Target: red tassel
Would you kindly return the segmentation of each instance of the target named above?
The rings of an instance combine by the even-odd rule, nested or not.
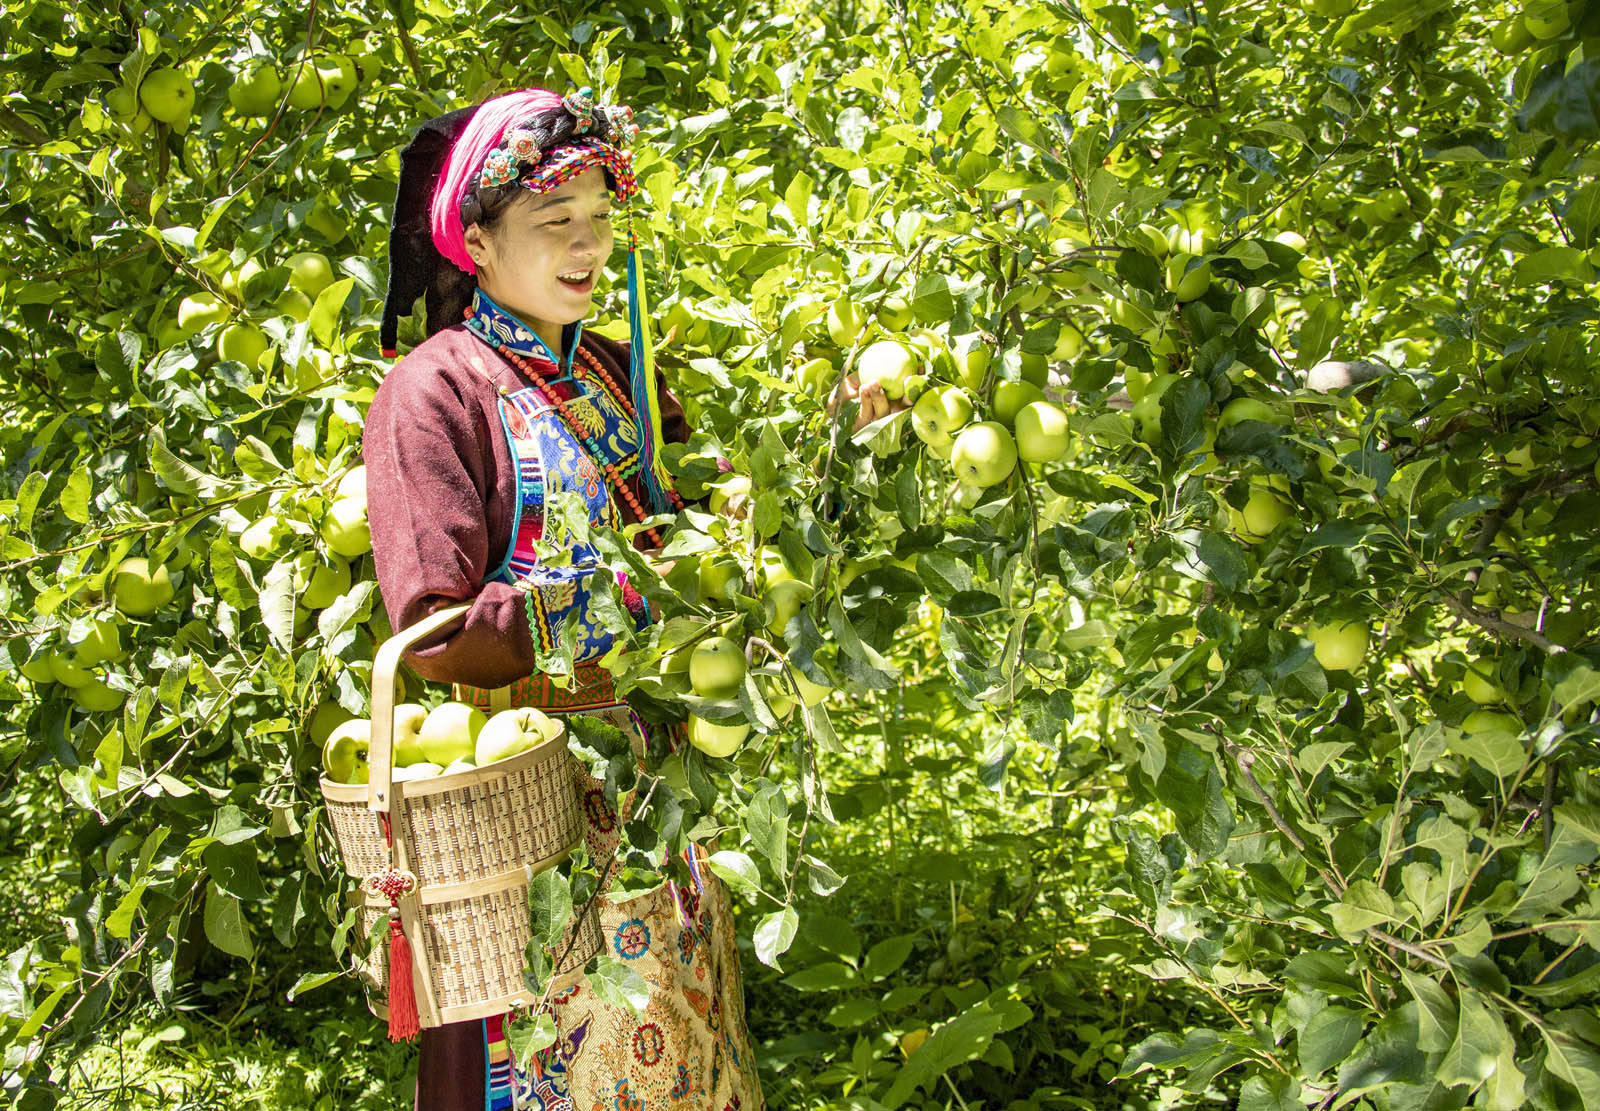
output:
[[[409,1041],[420,1033],[420,1025],[416,1002],[411,948],[403,930],[398,910],[391,910],[390,923],[391,938],[389,958],[389,1034],[391,1041]]]

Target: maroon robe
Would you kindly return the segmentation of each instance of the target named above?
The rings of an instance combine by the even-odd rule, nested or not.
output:
[[[398,363],[382,383],[366,418],[362,448],[367,471],[368,509],[378,582],[388,614],[397,631],[446,606],[472,600],[464,625],[409,654],[408,661],[423,678],[494,689],[531,674],[536,659],[522,592],[510,584],[482,581],[508,551],[515,512],[516,473],[497,407],[497,387],[513,392],[533,384],[510,362],[460,325],[432,336]],[[628,393],[628,345],[586,331],[580,342],[624,393]],[[689,433],[681,405],[662,386],[660,398],[665,442],[685,442]],[[639,519],[623,498],[613,498],[625,524]],[[634,491],[642,505],[647,501],[636,479]]]
[[[514,365],[460,325],[433,335],[392,368],[378,391],[365,421],[363,447],[374,558],[381,595],[396,631],[445,606],[472,600],[465,624],[408,654],[408,662],[425,679],[492,688],[532,674],[536,657],[522,593],[510,584],[482,580],[504,557],[512,541],[516,486],[515,466],[497,408],[498,387],[510,392],[532,385]],[[481,1023],[474,1020],[422,1032],[415,1107],[424,1111],[482,1111],[485,1066]],[[580,341],[625,394],[628,390],[629,346],[589,332]],[[663,387],[660,398],[665,442],[686,441],[689,433],[682,407]],[[631,507],[618,497],[614,499],[625,523],[638,520]],[[557,392],[570,397],[570,386],[556,385]]]

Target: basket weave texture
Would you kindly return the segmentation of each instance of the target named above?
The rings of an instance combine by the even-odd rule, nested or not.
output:
[[[414,892],[400,898],[402,921],[412,947],[420,1024],[425,1028],[497,1014],[532,1000],[522,978],[524,951],[531,934],[527,894],[528,875],[562,860],[582,835],[581,805],[575,777],[581,766],[567,751],[564,734],[539,748],[483,768],[426,780],[394,784],[391,817],[395,841],[394,864],[417,877]],[[323,783],[327,810],[346,871],[358,881],[391,868],[391,855],[379,816],[367,807],[367,787]],[[386,1013],[389,901],[365,888],[356,898],[364,904],[359,919],[364,935],[373,940],[363,973],[374,1013]],[[556,951],[569,953],[557,976],[580,970],[602,943],[593,915],[569,927],[568,942]]]

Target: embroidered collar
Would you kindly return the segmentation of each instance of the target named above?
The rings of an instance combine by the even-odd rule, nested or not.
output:
[[[488,295],[480,289],[475,291],[470,305],[465,315],[465,325],[469,331],[498,351],[502,347],[531,362],[541,375],[554,375],[546,380],[558,381],[572,377],[573,360],[581,333],[581,324],[568,324],[563,329],[564,365],[558,365],[558,360],[539,336],[514,315],[501,307]]]

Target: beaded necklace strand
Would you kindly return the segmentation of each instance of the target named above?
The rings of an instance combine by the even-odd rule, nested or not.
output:
[[[648,515],[638,497],[591,433],[587,433],[568,408],[565,400],[545,385],[540,374],[529,361],[501,342],[495,349],[516,367],[548,403],[555,407],[573,433],[582,439],[591,456],[603,469],[612,487],[634,511],[637,519],[644,520]],[[593,355],[580,345],[576,350],[592,375],[620,406],[630,419],[638,420],[630,400],[618,391]],[[659,549],[663,541],[654,527],[645,530],[651,545]],[[669,488],[668,495],[675,509],[682,509],[684,503],[676,491]],[[508,392],[496,383],[496,387],[503,395]],[[470,319],[473,313],[468,309],[465,316]]]

